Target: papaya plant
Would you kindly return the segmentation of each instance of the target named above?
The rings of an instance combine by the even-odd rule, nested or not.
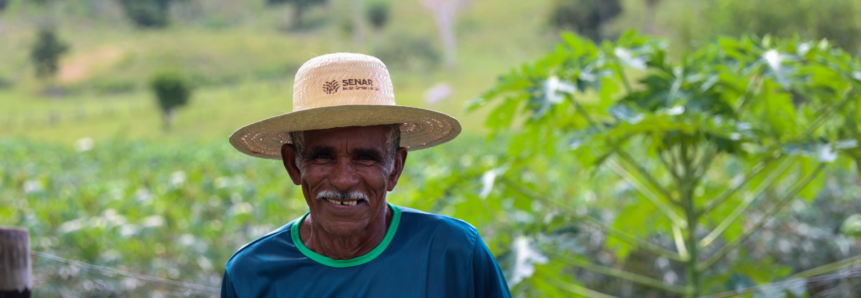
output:
[[[593,263],[568,247],[541,246],[552,265],[584,269],[656,289],[670,295],[694,297],[721,290],[715,267],[750,265],[726,260],[728,254],[744,254],[737,249],[792,202],[812,200],[823,183],[825,167],[843,167],[853,163],[861,173],[861,150],[858,146],[861,112],[861,74],[859,61],[824,40],[816,42],[791,39],[722,37],[708,42],[677,59],[672,59],[664,42],[628,31],[615,42],[596,43],[572,34],[563,34],[561,43],[545,57],[504,74],[490,90],[468,103],[468,111],[494,104],[486,123],[495,135],[510,134],[503,166],[484,176],[505,186],[497,191],[541,202],[549,218],[562,216],[573,223],[597,229],[607,236],[606,243],[622,261],[632,252],[644,251],[685,268],[678,284]],[[580,191],[594,193],[605,205],[615,209],[615,217],[608,219],[582,211],[581,202],[569,197],[554,197],[545,180],[554,185],[604,185]],[[533,166],[543,160],[573,160],[577,162],[551,164],[551,168],[583,167],[592,175],[566,177],[549,175]],[[562,290],[580,295],[612,297],[583,287],[570,280],[549,277],[547,282]],[[771,270],[772,279],[786,277],[786,270]],[[655,242],[655,238],[670,239],[669,246]],[[839,269],[833,264],[821,268]],[[766,259],[762,266],[773,266]],[[526,204],[525,211],[536,208]],[[811,277],[811,271],[799,277]]]

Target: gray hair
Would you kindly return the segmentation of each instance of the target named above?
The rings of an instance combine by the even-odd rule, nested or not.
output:
[[[389,161],[394,160],[397,151],[400,147],[401,132],[400,128],[403,124],[397,123],[388,125],[388,129],[385,146],[388,150]],[[295,158],[297,166],[301,167],[305,151],[305,146],[304,131],[296,131],[290,132],[293,148],[296,153]]]

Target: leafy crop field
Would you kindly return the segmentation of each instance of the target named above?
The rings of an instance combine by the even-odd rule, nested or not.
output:
[[[547,15],[556,1],[471,0],[457,13],[457,65],[444,65],[434,18],[419,1],[365,0],[390,4],[391,18],[385,28],[368,30],[363,43],[353,43],[350,0],[335,0],[308,10],[303,28],[291,28],[292,7],[264,5],[264,0],[175,1],[166,29],[133,29],[114,0],[12,1],[0,17],[0,225],[27,227],[35,251],[138,274],[202,285],[203,291],[66,264],[37,253],[34,265],[35,297],[216,297],[224,264],[238,247],[279,227],[308,211],[298,187],[293,186],[278,161],[254,159],[236,152],[226,141],[229,134],[244,124],[291,111],[293,74],[306,59],[330,52],[361,52],[379,56],[389,67],[399,104],[443,111],[460,119],[465,133],[445,146],[410,153],[399,185],[388,197],[390,203],[460,218],[477,227],[500,264],[515,295],[522,297],[620,296],[687,297],[765,286],[746,294],[756,297],[849,297],[858,295],[861,258],[861,187],[859,182],[861,91],[855,34],[860,26],[853,21],[835,32],[828,21],[851,19],[861,0],[836,0],[824,6],[813,0],[790,0],[816,12],[759,1],[622,0],[623,13],[606,26],[608,40],[595,42],[548,27]],[[163,129],[162,114],[147,86],[153,72],[179,69],[190,77],[195,89],[189,104],[179,110],[170,130]],[[71,46],[54,79],[36,80],[28,55],[39,26],[49,21],[58,27],[58,37]],[[427,100],[427,92],[442,85],[453,91],[444,100]],[[631,27],[666,39],[621,32]],[[811,269],[824,275],[796,276]]]
[[[238,153],[225,141],[208,143],[192,142],[159,143],[143,141],[80,142],[77,149],[50,143],[19,140],[0,140],[0,197],[4,198],[0,212],[0,225],[26,227],[31,233],[32,249],[76,260],[148,275],[219,287],[224,264],[240,246],[285,224],[308,211],[300,189],[293,186],[279,161],[255,159]],[[393,204],[458,216],[478,226],[505,221],[489,217],[502,207],[479,198],[480,185],[477,175],[495,165],[481,139],[465,137],[445,146],[410,153],[407,170],[396,190],[387,199]],[[126,297],[152,297],[153,293],[169,294],[186,289],[142,282],[85,270],[37,257],[34,267],[36,297],[56,296],[58,292],[77,296],[104,297],[115,295]],[[491,241],[496,252],[507,250],[506,241]],[[450,187],[462,180],[472,181],[457,189]],[[483,236],[492,239],[499,237],[489,229]],[[444,190],[468,193],[462,197]],[[193,296],[209,294],[193,292]]]
[[[0,225],[25,227],[30,231],[32,250],[129,272],[219,288],[224,264],[240,246],[300,216],[308,210],[298,187],[293,186],[279,162],[252,158],[235,151],[225,140],[208,142],[125,140],[78,142],[74,147],[41,141],[7,139],[0,141]],[[543,250],[570,249],[577,252],[576,259],[609,264],[622,260],[623,268],[651,272],[672,272],[679,269],[672,266],[660,267],[661,261],[637,249],[632,249],[583,224],[579,216],[588,215],[643,237],[656,221],[654,207],[643,200],[634,199],[635,188],[608,171],[590,172],[576,166],[575,155],[558,155],[551,159],[533,159],[528,165],[533,171],[521,173],[518,179],[579,213],[566,215],[556,208],[507,188],[503,181],[494,182],[493,174],[507,167],[504,139],[489,143],[482,138],[465,135],[446,145],[409,153],[406,170],[396,189],[387,196],[390,203],[460,218],[478,227],[516,292],[543,297],[571,297],[558,282],[610,289],[624,285],[606,277],[571,278],[583,273],[566,267],[566,261],[554,257],[543,260],[533,246]],[[825,173],[825,188],[811,204],[798,199],[787,214],[777,219],[750,241],[725,269],[709,278],[709,283],[751,284],[767,282],[791,273],[794,268],[836,261],[859,252],[854,238],[841,235],[837,231],[847,215],[861,212],[855,199],[861,192],[851,171],[834,168]],[[212,293],[150,282],[78,267],[34,256],[35,297],[73,296],[104,297],[213,297]],[[727,162],[723,167],[732,175],[739,165]],[[670,239],[651,238],[664,246],[672,246]],[[747,258],[756,259],[758,266],[744,265]],[[735,234],[743,228],[741,224],[733,227]],[[725,215],[732,210],[716,210]],[[542,173],[546,180],[531,173]]]

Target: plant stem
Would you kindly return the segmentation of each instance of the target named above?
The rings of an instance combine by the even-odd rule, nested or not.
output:
[[[856,93],[854,88],[846,92],[842,101],[831,106],[811,123],[803,132],[797,135],[792,139],[799,139],[806,135],[811,133],[826,121],[834,113],[844,106]]]
[[[662,151],[658,151],[656,155],[658,156],[659,160],[665,168],[671,175],[675,180],[677,184],[681,183],[681,178],[677,172],[675,170],[675,165],[670,163],[664,156],[664,154]],[[672,155],[671,153],[667,153],[668,155]]]
[[[800,181],[788,192],[783,196],[785,197],[779,199],[777,204],[755,223],[752,228],[748,229],[741,235],[722,248],[706,261],[696,267],[699,272],[709,268],[731,251],[741,244],[745,240],[764,226],[766,222],[778,212],[802,189],[808,184],[823,170],[827,163],[820,163],[820,165],[810,174],[801,181]]]
[[[790,276],[781,281],[764,285],[753,286],[722,293],[715,295],[710,295],[705,297],[719,298],[722,297],[737,297],[743,294],[761,290],[763,286],[773,286],[781,284],[786,285],[794,283],[800,283],[805,284],[809,281],[807,279],[822,275],[831,272],[842,269],[846,267],[861,264],[861,255],[853,257],[804,271]]]
[[[696,234],[697,230],[699,216],[696,211],[694,199],[694,190],[696,186],[696,181],[693,168],[692,159],[687,157],[688,152],[687,143],[682,140],[680,151],[680,157],[683,169],[682,183],[678,185],[685,214],[688,224],[686,228],[688,237],[684,240],[688,250],[689,258],[685,265],[688,284],[693,291],[686,293],[686,297],[690,297],[699,296],[702,291],[702,279],[701,272],[696,270],[699,257],[700,249],[697,244],[697,238]]]
[[[751,97],[752,94],[759,85],[762,80],[760,75],[754,74],[747,86],[745,93],[741,95],[741,100],[739,104],[735,109],[735,114],[741,114],[746,106],[746,104]]]
[[[679,202],[673,199],[669,191],[665,188],[647,171],[635,161],[634,161],[632,157],[622,150],[618,150],[617,153],[620,157],[630,165],[636,169],[641,175],[645,177],[648,182],[655,188],[669,201],[674,204],[681,206]]]
[[[861,264],[861,254],[856,256],[852,257],[839,261],[821,266],[798,273],[794,274],[786,279],[808,278],[820,275],[838,270],[852,265]]]
[[[709,143],[706,148],[702,152],[702,156],[700,157],[700,161],[695,168],[694,181],[694,185],[698,184],[701,180],[707,173],[714,159],[719,151],[718,146],[713,143]]]
[[[617,69],[617,72],[621,81],[623,82],[623,86],[624,86],[627,94],[629,95],[633,93],[633,89],[629,81],[619,58],[614,54],[612,56]]]
[[[675,224],[683,227],[688,224],[668,205],[664,203],[646,187],[641,184],[638,180],[621,166],[613,161],[608,161],[607,163],[613,170],[636,188],[651,202]]]
[[[605,294],[586,288],[582,286],[573,284],[560,280],[558,277],[545,274],[541,274],[549,283],[553,284],[562,289],[569,292],[586,297],[595,298],[620,298],[615,296]]]
[[[611,227],[605,225],[596,219],[586,216],[577,215],[577,211],[569,206],[556,201],[533,191],[512,181],[504,176],[500,176],[499,181],[507,185],[517,192],[534,200],[542,202],[547,205],[562,209],[570,214],[609,235],[613,236],[622,241],[634,246],[640,247],[659,256],[662,256],[675,261],[684,262],[688,261],[678,254],[668,250],[642,239],[636,237]]]
[[[746,197],[742,204],[738,205],[731,215],[726,218],[710,233],[698,244],[704,248],[711,244],[723,232],[742,214],[759,195],[774,183],[780,175],[784,173],[795,160],[797,156],[793,156],[788,158],[765,178],[759,186],[750,194]]]
[[[554,253],[552,257],[573,266],[582,268],[593,272],[631,281],[643,285],[676,293],[683,294],[688,292],[686,288],[667,284],[660,280],[614,268],[593,264],[587,261],[556,253]]]
[[[590,126],[600,129],[590,115],[580,103],[574,99],[572,95],[568,94],[566,97],[574,104],[575,108],[585,119],[588,122]]]
[[[672,225],[673,235],[674,241],[676,246],[679,253],[682,258],[689,258],[689,254],[685,245],[685,241],[681,231],[681,228],[677,225]]]
[[[747,173],[743,180],[736,185],[732,188],[728,190],[721,194],[718,198],[714,200],[709,202],[700,212],[699,210],[699,215],[703,215],[709,212],[729,198],[733,194],[743,187],[745,185],[754,177],[760,173],[766,168],[767,164],[777,159],[775,158],[769,157],[753,167],[751,171]]]

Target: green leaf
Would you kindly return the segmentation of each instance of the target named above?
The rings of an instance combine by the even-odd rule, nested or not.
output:
[[[857,147],[857,140],[852,139],[836,141],[834,144],[819,142],[793,143],[789,143],[784,146],[784,153],[793,154],[812,157],[821,162],[832,162],[836,160],[840,151],[856,148]]]
[[[485,123],[489,127],[495,129],[500,129],[508,127],[512,124],[516,112],[521,100],[527,96],[521,96],[506,99],[490,113]]]
[[[533,91],[527,105],[533,112],[532,119],[540,119],[555,106],[561,104],[565,101],[565,94],[570,94],[575,92],[576,88],[568,82],[561,80],[555,76],[551,76],[542,82],[542,88]]]
[[[601,102],[600,106],[606,107],[610,106],[613,102],[613,96],[619,92],[619,87],[613,79],[609,77],[605,77],[601,82],[599,90],[599,94]]]
[[[861,214],[853,214],[846,219],[841,226],[840,232],[848,236],[858,237],[861,236]]]
[[[643,120],[644,116],[643,114],[639,112],[634,109],[624,105],[615,105],[609,109],[609,112],[612,116],[621,121],[630,123],[635,124]]]

